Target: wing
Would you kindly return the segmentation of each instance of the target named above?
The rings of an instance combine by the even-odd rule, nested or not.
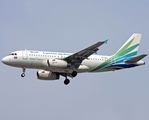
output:
[[[106,41],[98,42],[97,43],[82,50],[69,56],[63,59],[69,63],[71,63],[71,66],[73,64],[75,68],[78,68],[81,63],[84,59],[88,59],[89,56],[95,53],[99,50],[98,47],[105,43],[107,43],[108,40],[104,40]]]

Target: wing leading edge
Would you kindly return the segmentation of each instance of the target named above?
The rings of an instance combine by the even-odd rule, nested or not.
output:
[[[69,56],[63,59],[66,61],[68,61],[66,62],[73,64],[71,63],[75,64],[75,67],[78,68],[81,63],[84,59],[86,59],[91,55],[95,53],[99,50],[98,47],[105,43],[107,43],[108,40],[103,41],[99,42],[98,42],[80,51]]]

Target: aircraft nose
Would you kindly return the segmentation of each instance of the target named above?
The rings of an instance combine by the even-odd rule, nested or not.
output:
[[[9,60],[7,57],[3,57],[5,58],[2,58],[2,62],[5,64],[8,64]]]

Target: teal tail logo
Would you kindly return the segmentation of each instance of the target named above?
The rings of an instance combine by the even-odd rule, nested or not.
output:
[[[138,51],[139,46],[141,37],[141,34],[133,34],[126,42],[117,52],[104,62],[92,70],[90,71],[93,72],[102,68],[104,68],[116,63],[120,63],[124,61],[125,60],[127,60],[131,58],[136,56]]]

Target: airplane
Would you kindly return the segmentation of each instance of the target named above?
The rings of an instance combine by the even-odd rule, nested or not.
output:
[[[99,47],[105,43],[109,40],[98,42],[78,52],[74,53],[54,52],[45,51],[27,50],[21,50],[10,53],[10,54],[2,59],[3,63],[10,66],[22,68],[23,72],[20,77],[24,77],[26,68],[35,69],[42,69],[38,71],[37,72],[37,78],[40,80],[58,80],[61,76],[65,77],[64,84],[67,85],[71,82],[70,81],[67,77],[72,77],[70,78],[76,77],[78,73],[91,72],[102,72],[119,70],[138,66],[143,65],[146,63],[140,59],[142,59],[148,55],[146,54],[142,54],[137,56],[137,54],[141,38],[141,34],[134,33],[118,51],[114,54],[110,56],[100,55],[94,54],[99,50],[98,46]]]

